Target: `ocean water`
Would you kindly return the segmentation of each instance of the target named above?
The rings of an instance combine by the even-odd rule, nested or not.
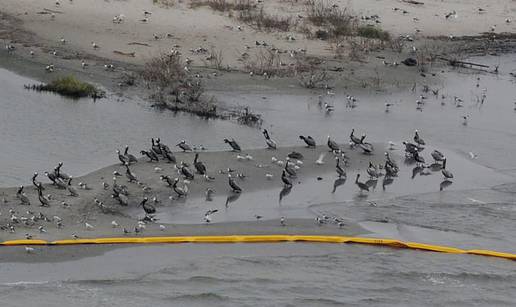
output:
[[[215,244],[129,247],[111,251],[101,256],[61,263],[19,264],[3,264],[1,271],[10,273],[8,278],[4,273],[0,279],[0,296],[4,306],[29,306],[37,299],[39,306],[273,306],[513,306],[516,299],[516,272],[513,261],[474,256],[454,255],[386,248],[373,248],[368,246],[293,243],[289,244]]]

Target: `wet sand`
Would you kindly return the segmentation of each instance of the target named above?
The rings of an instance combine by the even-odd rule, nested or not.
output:
[[[180,199],[169,200],[169,196],[176,198],[174,191],[159,179],[162,174],[180,178],[172,163],[150,162],[143,158],[137,163],[130,166],[131,170],[136,176],[141,184],[129,183],[125,175],[125,168],[119,164],[110,166],[81,177],[73,178],[80,197],[70,197],[68,191],[46,184],[44,194],[52,194],[51,207],[40,207],[36,190],[33,186],[27,186],[25,190],[31,202],[31,206],[21,206],[15,196],[16,188],[4,188],[0,190],[5,199],[2,212],[3,225],[7,224],[11,215],[8,211],[12,207],[19,218],[30,217],[25,211],[32,210],[37,215],[40,211],[51,220],[57,215],[62,219],[63,228],[58,230],[55,221],[46,222],[41,221],[30,227],[15,224],[16,232],[12,234],[5,232],[1,234],[1,240],[23,239],[26,233],[31,234],[35,238],[50,240],[69,238],[74,234],[80,237],[102,237],[123,235],[122,228],[126,228],[132,232],[137,224],[137,218],[144,218],[144,211],[137,207],[144,197],[152,198],[156,196],[160,202],[155,204],[158,213],[170,207],[179,206],[186,200]],[[293,180],[294,186],[303,181],[315,181],[318,176],[333,176],[335,161],[327,147],[322,145],[314,149],[303,147],[289,147],[276,150],[245,150],[241,153],[229,152],[200,152],[199,160],[207,165],[209,175],[215,177],[215,181],[208,181],[198,174],[190,184],[187,200],[192,198],[194,202],[204,202],[206,211],[210,209],[210,203],[203,199],[206,188],[211,188],[215,190],[214,198],[220,195],[231,198],[241,196],[230,191],[227,174],[218,172],[231,168],[235,170],[234,176],[239,173],[246,175],[245,179],[234,178],[243,190],[242,194],[263,191],[273,188],[282,187],[281,178],[282,167],[271,162],[272,156],[284,160],[287,154],[295,150],[304,156],[303,163],[298,171],[298,178]],[[249,223],[199,226],[185,225],[169,225],[159,221],[148,224],[141,234],[149,236],[155,235],[234,234],[244,233],[249,234],[296,233],[356,233],[359,228],[353,224],[340,229],[335,224],[330,227],[314,227],[313,220],[300,219],[292,222],[287,217],[287,226],[281,227],[278,216],[268,222],[265,216],[263,221],[257,221],[252,228]],[[114,170],[123,175],[117,178],[117,183],[127,185],[129,193],[129,205],[125,207],[120,206],[117,201],[111,198],[111,188],[105,190],[100,183],[105,182],[112,184]],[[364,155],[358,150],[347,153],[351,161],[348,171],[366,168],[370,160],[379,163],[382,155]],[[194,153],[176,153],[177,161],[193,162]],[[326,154],[325,165],[316,165],[315,161],[321,153]],[[103,202],[108,213],[104,213],[94,202],[95,198]],[[238,160],[236,155],[251,155],[253,160]],[[84,190],[76,185],[81,182],[87,184],[90,190]],[[94,230],[86,229],[85,222],[95,226]],[[41,234],[38,230],[38,226],[43,226],[47,231]],[[115,219],[120,226],[115,228],[110,224]],[[142,191],[143,186],[151,187],[151,191],[147,192]],[[204,216],[200,214],[197,219],[201,224]],[[160,223],[166,226],[165,231],[159,228]],[[272,179],[267,179],[266,174],[274,175]],[[62,207],[63,200],[70,208]],[[218,219],[214,214],[213,223]]]

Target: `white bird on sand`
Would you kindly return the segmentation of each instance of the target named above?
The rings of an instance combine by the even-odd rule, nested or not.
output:
[[[167,228],[163,225],[161,224],[159,225],[160,231],[163,231]]]
[[[163,169],[159,167],[155,167],[154,170],[155,172],[159,172],[163,171]]]
[[[285,217],[282,216],[280,219],[280,225],[282,226],[286,226]]]
[[[324,161],[325,153],[321,153],[318,158],[315,162],[317,165],[321,165],[325,163]]]
[[[268,180],[272,180],[274,176],[274,175],[270,173],[266,173],[265,175]]]
[[[253,158],[250,154],[246,154],[245,159],[248,160],[253,160]]]
[[[100,47],[94,42],[91,43],[93,49],[97,49]]]
[[[236,157],[237,160],[241,161],[247,159],[243,156],[238,154]]]
[[[478,156],[476,156],[478,155],[472,152],[470,152],[468,153],[470,158],[473,159],[477,159]]]
[[[112,227],[115,228],[119,227],[119,225],[114,219],[111,223]]]
[[[388,144],[389,146],[389,150],[394,150],[396,148],[397,144],[391,141],[389,141]]]
[[[89,230],[94,230],[94,226],[86,222],[85,225],[86,229]]]
[[[27,246],[25,246],[25,251],[28,253],[32,253],[36,250],[34,248]]]

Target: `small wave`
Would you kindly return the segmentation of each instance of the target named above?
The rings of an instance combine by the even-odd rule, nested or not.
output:
[[[191,294],[185,294],[176,296],[168,297],[172,300],[194,301],[209,301],[210,303],[221,302],[225,302],[229,301],[229,298],[212,292],[201,292],[203,293]]]
[[[198,275],[200,276],[192,276],[185,281],[199,282],[206,283],[240,283],[244,282],[261,283],[270,283],[275,282],[275,280],[264,278],[252,278],[248,279],[242,278],[223,278],[208,276],[204,276]],[[184,281],[186,280],[177,280],[180,281]]]
[[[16,281],[18,282],[14,282],[0,283],[0,286],[18,286],[35,285],[42,285],[50,283],[49,281]]]
[[[341,306],[346,303],[343,302],[327,298],[301,298],[299,299],[295,299],[296,304],[293,305],[296,306],[301,305],[320,306]]]

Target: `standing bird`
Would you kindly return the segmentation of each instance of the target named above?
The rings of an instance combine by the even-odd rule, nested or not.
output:
[[[125,156],[121,154],[120,150],[117,149],[116,152],[118,155],[118,157],[120,161],[122,164],[123,165],[124,165],[129,162],[128,158]]]
[[[129,182],[136,182],[138,181],[136,177],[131,171],[129,168],[128,164],[125,165],[126,169],[126,176]]]
[[[396,173],[399,168],[396,162],[391,158],[389,153],[387,152],[385,152],[386,162],[386,164],[390,166],[391,168],[396,170]]]
[[[151,145],[151,150],[156,154],[162,154],[162,151],[160,145],[159,147],[159,143],[156,143],[154,138],[151,138],[152,146]]]
[[[351,133],[350,136],[350,140],[352,145],[355,146],[353,145],[358,145],[362,143],[362,140],[354,135],[354,133],[355,129],[353,128]]]
[[[371,178],[375,179],[379,177],[380,176],[376,167],[374,166],[372,162],[369,162],[369,167],[367,168],[367,172]]]
[[[190,169],[187,166],[187,165],[183,163],[185,162],[181,162],[181,166],[180,171],[183,176],[188,180],[192,180],[194,179],[194,175]]]
[[[75,197],[79,196],[79,195],[76,189],[71,184],[72,179],[71,177],[68,179],[67,188],[70,193],[70,196],[74,196]]]
[[[129,163],[136,163],[138,161],[136,157],[133,155],[129,153],[128,152],[129,146],[127,145],[125,146],[124,155],[126,159]]]
[[[263,134],[265,138],[266,143],[268,147],[268,149],[276,149],[277,147],[277,143],[273,140],[271,139],[269,134],[267,130],[265,129],[263,129]]]
[[[188,194],[187,193],[183,188],[177,186],[177,184],[179,180],[178,178],[175,178],[172,187],[174,191],[175,191],[179,198],[180,197],[184,197]]]
[[[327,145],[332,152],[335,151],[339,151],[339,147],[337,143],[336,142],[332,140],[330,136],[328,136],[327,139]]]
[[[156,213],[156,211],[155,207],[151,204],[147,203],[148,202],[148,198],[146,197],[144,197],[140,204],[140,206],[142,206],[146,214],[149,215]]]
[[[339,178],[345,178],[347,176],[345,170],[341,167],[340,162],[340,158],[338,157],[336,157],[336,171],[338,175]]]
[[[54,168],[54,173],[56,177],[66,181],[67,180],[71,177],[67,174],[61,171],[62,165],[63,167],[63,162],[59,162],[55,169]]]
[[[22,205],[30,205],[30,202],[28,198],[24,192],[23,191],[24,187],[25,186],[21,185],[18,190],[17,193],[16,197],[20,200]],[[38,186],[42,188],[42,186],[40,185]],[[39,188],[38,191],[40,190]]]
[[[163,150],[162,148],[163,156],[166,159],[167,163],[172,163],[176,164],[176,158],[173,153],[169,150]]]
[[[237,142],[233,139],[230,140],[226,138],[225,137],[224,142],[230,145],[232,149],[232,151],[236,151],[239,152],[241,151],[241,148]]]
[[[206,166],[200,161],[198,161],[199,154],[197,153],[196,152],[195,157],[193,162],[194,166],[199,174],[204,175],[206,174]]]
[[[414,159],[418,165],[423,165],[425,164],[425,160],[422,156],[421,157],[417,151],[414,154]]]
[[[424,146],[426,144],[424,140],[419,136],[418,130],[415,130],[415,134],[413,139],[415,143],[419,146]]]
[[[48,173],[46,170],[44,174],[48,177],[48,178],[55,186],[57,178],[56,175],[53,173]]]
[[[148,151],[142,150],[140,151],[141,155],[144,155],[148,157],[150,162],[154,161],[159,162],[159,159],[156,153],[152,150]]]
[[[453,173],[452,173],[448,170],[446,169],[446,165],[447,159],[445,158],[443,162],[442,168],[442,172],[443,176],[447,179],[453,179],[454,177]]]
[[[184,151],[182,152],[191,151],[192,151],[192,149],[190,145],[186,143],[186,141],[185,140],[181,140],[178,144],[175,145],[179,147]]]
[[[360,193],[362,193],[364,191],[369,191],[369,186],[364,183],[359,181],[360,174],[357,174],[356,178],[355,183],[359,188],[360,189]]]
[[[309,147],[316,147],[316,143],[314,139],[310,136],[301,136],[303,135],[299,136],[299,138],[305,142],[308,148]]]
[[[35,172],[32,178],[32,182],[35,188],[39,188],[39,187],[41,184],[42,183],[36,180],[36,179],[38,175],[38,174],[39,173]],[[43,190],[45,189],[41,186],[41,187]]]
[[[436,163],[441,162],[443,162],[445,160],[445,156],[439,151],[438,150],[434,150],[431,154],[432,157]]]
[[[281,177],[282,181],[286,187],[290,187],[292,186],[292,182],[291,181],[287,175],[285,170],[283,170],[282,175]]]
[[[237,193],[241,193],[242,191],[242,190],[236,183],[232,177],[231,174],[228,174],[228,181],[229,185],[231,188],[233,192]]]
[[[40,189],[38,189],[38,198],[40,202],[40,206],[45,207],[49,207],[50,205],[50,203],[48,199],[44,196],[43,197],[42,190]]]

